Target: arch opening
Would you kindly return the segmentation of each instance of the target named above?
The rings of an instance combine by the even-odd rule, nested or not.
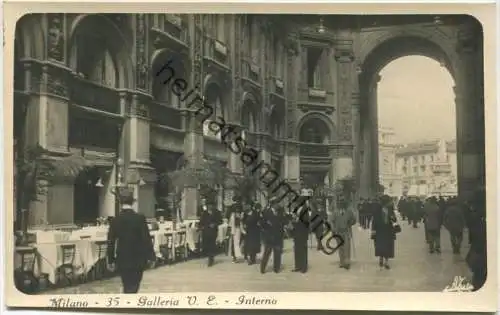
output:
[[[330,141],[330,131],[328,127],[325,122],[320,119],[316,118],[310,118],[302,123],[299,130],[299,140],[300,142],[320,144],[328,144]]]
[[[153,80],[152,81],[152,95],[154,100],[163,105],[178,108],[184,107],[186,99],[183,101],[185,95],[183,93],[179,93],[179,88],[174,88],[174,86],[180,86],[185,84],[185,89],[189,88],[186,84],[190,81],[188,76],[189,72],[182,56],[173,53],[165,49],[154,54],[152,60],[151,64]]]
[[[115,25],[113,21],[102,15],[85,15],[78,18],[73,24],[70,39],[70,52],[69,65],[79,76],[83,78],[105,86],[116,88],[134,88],[133,77],[134,70],[131,58],[130,47],[127,38],[130,38]]]
[[[360,197],[368,197],[378,193],[384,193],[394,196],[408,195],[422,196],[447,194],[458,195],[458,185],[457,152],[456,147],[459,125],[454,89],[455,73],[452,62],[452,57],[437,44],[425,38],[410,36],[397,36],[380,44],[372,50],[364,60],[359,78],[361,103],[358,161],[359,165],[356,175],[360,183]]]

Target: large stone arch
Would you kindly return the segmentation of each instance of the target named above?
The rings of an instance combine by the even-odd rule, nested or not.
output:
[[[421,25],[417,26],[399,26],[376,30],[363,38],[358,50],[359,81],[360,103],[360,120],[358,160],[364,161],[357,171],[357,176],[361,185],[361,195],[371,195],[375,191],[368,191],[377,187],[379,174],[378,165],[378,154],[377,93],[377,85],[380,78],[379,73],[387,64],[398,58],[411,55],[421,55],[435,60],[448,70],[455,83],[459,88],[453,91],[469,95],[467,89],[473,90],[478,88],[464,74],[464,68],[471,67],[470,61],[465,62],[457,50],[459,45],[457,37],[458,26],[446,26]],[[456,111],[457,127],[457,138],[457,143],[463,143],[464,131],[470,123],[465,117],[466,107],[472,105],[460,100],[462,95],[457,95]],[[460,152],[457,156],[457,164],[461,164],[462,157]],[[465,81],[470,82],[471,86],[464,86]],[[459,178],[461,171],[458,166]]]
[[[69,53],[68,66],[75,71],[77,70],[78,53],[77,36],[82,33],[89,32],[99,32],[103,33],[107,40],[107,47],[110,51],[114,60],[116,68],[118,72],[118,87],[121,88],[131,89],[135,88],[135,67],[132,58],[132,41],[133,35],[125,30],[118,27],[113,20],[102,14],[82,14],[75,18],[70,27],[68,45],[67,49]]]
[[[426,27],[418,26],[404,26],[402,27],[392,27],[385,30],[378,30],[371,33],[362,40],[358,56],[358,63],[363,66],[369,57],[381,47],[391,41],[409,39],[417,39],[427,43],[426,48],[418,50],[415,45],[412,49],[416,51],[412,53],[408,51],[411,49],[406,48],[406,55],[415,54],[420,54],[432,58],[442,57],[445,59],[438,61],[443,62],[453,77],[457,74],[455,70],[457,66],[458,58],[456,51],[456,42],[454,36],[453,31],[445,30],[430,26]],[[441,56],[437,56],[436,53],[424,52],[431,46],[435,46],[434,50],[438,50]],[[388,60],[379,70],[388,63],[399,57],[395,56],[392,60]]]
[[[334,122],[326,115],[322,113],[314,112],[313,113],[309,113],[305,115],[298,121],[297,126],[295,133],[295,139],[298,140],[300,136],[300,132],[305,123],[314,120],[318,120],[324,124],[327,127],[328,131],[327,135],[330,142],[330,143],[335,142],[337,137],[336,132],[336,130]]]

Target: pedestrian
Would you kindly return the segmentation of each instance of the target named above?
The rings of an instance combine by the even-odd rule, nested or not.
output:
[[[473,291],[479,290],[485,283],[487,276],[487,253],[486,245],[487,241],[486,228],[486,221],[485,217],[486,213],[485,194],[484,190],[478,190],[471,199],[469,205],[472,211],[469,232],[471,236],[471,246],[466,258],[466,261],[473,275],[472,278]]]
[[[243,224],[245,236],[244,235],[245,243],[245,254],[248,258],[248,264],[252,265],[256,263],[256,258],[257,254],[261,252],[261,244],[260,229],[259,225],[261,205],[258,202],[254,205],[246,205],[247,209],[244,215],[243,220]]]
[[[440,243],[441,219],[441,212],[437,203],[434,197],[429,197],[426,201],[423,209],[424,217],[425,232],[427,236],[427,238],[429,249],[429,253],[441,253]]]
[[[279,273],[281,268],[281,262],[283,245],[284,231],[286,223],[286,219],[283,212],[284,212],[282,208],[278,208],[278,201],[277,197],[273,197],[269,200],[269,204],[266,210],[262,213],[261,222],[261,226],[263,230],[264,251],[260,267],[260,272],[264,275],[270,255],[273,253],[273,270],[275,273]]]
[[[332,221],[332,228],[334,233],[339,236],[344,240],[344,244],[338,249],[340,262],[338,267],[348,270],[350,269],[351,260],[351,250],[352,228],[356,221],[353,209],[349,209],[349,203],[342,194],[337,196],[336,205],[335,209],[333,210]]]
[[[212,267],[214,263],[214,259],[217,249],[217,244],[216,246],[219,225],[222,224],[222,217],[221,212],[217,210],[213,201],[211,202],[206,201],[206,205],[203,207],[204,211],[202,212],[200,217],[199,226],[201,230],[202,240],[202,249],[204,253],[208,258],[208,267]]]
[[[379,265],[381,268],[390,269],[389,260],[395,256],[395,247],[396,233],[400,231],[400,227],[397,223],[397,220],[392,203],[389,197],[383,196],[381,199],[380,205],[374,210],[371,237],[374,241],[375,251],[375,256],[379,258]]]
[[[326,222],[328,218],[327,219],[327,214],[326,210],[323,206],[319,206],[316,204],[309,201],[311,200],[306,200],[306,208],[308,208],[308,214],[306,218],[309,223],[309,233],[313,233],[315,237],[316,241],[316,248],[319,252],[323,250],[323,246],[321,241],[324,233],[324,228],[323,224],[315,224],[315,222]]]
[[[241,203],[236,205],[230,215],[229,220],[230,237],[229,240],[229,249],[231,253],[233,263],[239,262],[243,257],[242,247],[243,243],[243,234],[242,236],[243,224],[242,220],[243,218],[243,214],[241,206]]]
[[[454,254],[460,254],[460,250],[463,238],[463,232],[465,225],[465,221],[463,209],[461,208],[456,199],[457,198],[453,198],[448,201],[444,212],[444,216],[443,223],[445,228],[449,231],[452,248]]]
[[[112,221],[109,228],[107,238],[107,252],[108,268],[111,270],[116,270],[120,276],[123,288],[123,293],[128,294],[134,294],[138,292],[143,275],[144,270],[148,267],[148,263],[156,259],[152,240],[146,220],[145,216],[134,211],[133,205],[136,201],[133,196],[133,189],[126,189],[119,192],[120,196],[121,211]]]
[[[292,272],[299,272],[306,273],[308,268],[308,251],[307,244],[310,232],[309,228],[310,212],[311,211],[306,202],[305,204],[299,207],[296,212],[292,214],[292,232],[294,244],[294,257],[295,267]]]

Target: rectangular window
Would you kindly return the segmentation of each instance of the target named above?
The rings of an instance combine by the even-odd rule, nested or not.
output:
[[[259,48],[260,42],[260,33],[258,29],[258,25],[255,20],[251,17],[249,27],[251,31],[250,32],[250,56],[254,64],[259,64],[260,56],[260,52]]]
[[[312,88],[321,89],[323,84],[322,83],[321,66],[322,66],[321,62],[323,53],[323,49],[319,48],[307,48],[307,71],[308,87]]]
[[[275,64],[275,74],[278,78],[283,79],[284,73],[284,67],[283,62],[284,58],[283,53],[283,47],[280,41],[275,41],[275,45],[274,52],[275,56],[274,60]]]
[[[227,29],[226,26],[226,15],[222,14],[218,14],[216,17],[216,39],[221,42],[225,44],[226,38],[225,34]]]

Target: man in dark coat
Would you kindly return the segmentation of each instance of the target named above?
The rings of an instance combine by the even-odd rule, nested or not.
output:
[[[445,227],[449,232],[453,251],[454,254],[459,254],[463,238],[463,232],[465,225],[464,211],[460,206],[455,198],[448,201],[448,204],[445,210],[444,215],[443,223]]]
[[[202,232],[202,246],[204,253],[208,258],[208,267],[211,267],[214,263],[214,257],[218,248],[216,244],[217,238],[219,225],[222,224],[222,214],[218,211],[213,203],[207,203],[204,209],[205,209],[201,214],[200,219],[199,226]]]
[[[261,274],[265,272],[271,252],[273,253],[273,269],[275,273],[279,273],[281,268],[281,263],[283,244],[284,232],[284,228],[286,224],[286,219],[283,212],[283,209],[278,209],[277,198],[275,196],[269,200],[269,205],[262,215],[260,224],[263,230],[264,251],[261,262],[260,269]]]
[[[121,191],[121,212],[111,223],[108,233],[108,237],[107,257],[110,270],[115,268],[115,263],[123,285],[123,293],[129,294],[133,294],[138,292],[143,273],[148,265],[148,261],[154,261],[155,255],[152,241],[146,219],[143,215],[135,212],[132,206],[135,201],[132,190]]]
[[[440,237],[441,225],[442,221],[441,212],[435,198],[432,197],[427,199],[423,209],[424,213],[424,217],[425,231],[427,238],[430,253],[441,253],[440,244]]]
[[[309,213],[311,210],[306,203],[299,208],[296,213],[292,214],[293,237],[294,243],[294,254],[295,268],[292,270],[295,272],[299,272],[306,273],[308,268],[308,252],[307,243],[309,236],[309,222],[310,218]]]
[[[259,203],[252,205],[246,205],[246,211],[243,218],[243,222],[245,237],[244,235],[245,243],[245,255],[247,256],[249,265],[252,265],[256,263],[256,256],[261,250],[261,245],[260,228],[259,224],[260,218],[261,205]]]

